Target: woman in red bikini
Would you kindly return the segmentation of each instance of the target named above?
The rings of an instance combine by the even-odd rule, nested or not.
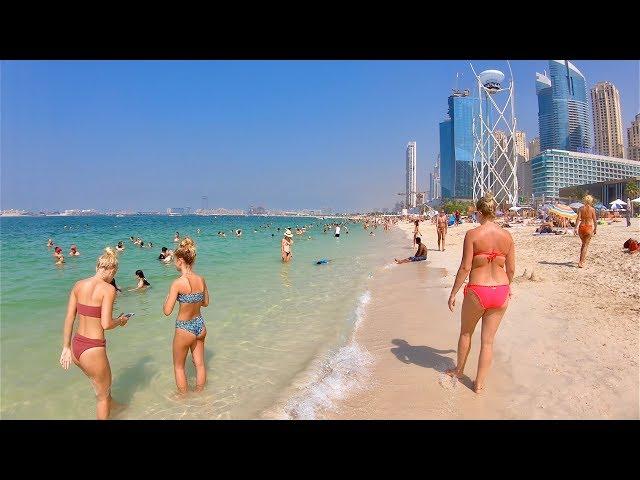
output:
[[[97,403],[96,415],[98,419],[108,419],[111,407],[111,373],[109,361],[106,352],[106,342],[103,331],[126,325],[128,318],[124,315],[113,320],[112,313],[116,290],[110,283],[117,272],[118,260],[115,251],[109,247],[98,259],[94,276],[76,282],[70,294],[63,332],[63,347],[60,359],[61,366],[67,371],[72,360],[91,380],[96,395]],[[79,324],[72,341],[72,330],[77,313]]]
[[[503,229],[494,223],[496,203],[491,192],[478,200],[476,204],[480,225],[466,232],[463,247],[463,256],[448,302],[449,309],[453,311],[456,295],[468,275],[469,281],[464,290],[464,298],[461,311],[461,327],[457,352],[457,365],[445,373],[457,377],[462,376],[471,345],[471,338],[478,320],[482,317],[481,345],[476,378],[473,388],[477,394],[484,388],[486,378],[492,359],[493,342],[500,322],[507,308],[511,294],[510,287],[515,271],[515,254],[513,240],[508,231]]]
[[[584,205],[578,209],[578,214],[574,234],[579,236],[582,242],[578,267],[582,269],[586,258],[587,249],[591,240],[592,236],[596,234],[597,222],[596,214],[593,205],[594,198],[590,195],[587,194],[583,199]]]

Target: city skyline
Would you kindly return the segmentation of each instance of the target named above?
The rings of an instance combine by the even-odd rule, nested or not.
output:
[[[421,144],[421,161],[417,173],[417,190],[424,190],[439,150],[437,125],[446,115],[446,99],[454,87],[473,88],[467,61],[429,61],[117,62],[2,62],[2,209],[59,210],[73,208],[159,210],[178,205],[197,207],[204,195],[212,206],[244,209],[250,203],[270,204],[274,209],[307,208],[330,204],[335,210],[362,210],[391,206],[404,173],[399,166],[398,146],[412,139]],[[624,131],[630,126],[638,104],[638,61],[591,61],[571,60],[585,76],[587,89],[601,81],[611,81],[620,91]],[[511,62],[515,78],[518,127],[530,139],[538,136],[534,72],[544,70],[547,60]],[[473,61],[475,67],[505,69],[506,61]],[[96,192],[85,187],[97,182]]]

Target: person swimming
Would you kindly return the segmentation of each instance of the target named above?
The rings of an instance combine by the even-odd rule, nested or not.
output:
[[[235,235],[238,237],[240,237],[242,234],[243,233],[241,229],[236,229],[235,231]]]
[[[145,289],[151,286],[150,284],[145,277],[143,271],[141,270],[136,270],[135,275],[138,281],[137,286],[134,288],[129,290],[129,291],[133,291]]]
[[[125,248],[122,241],[119,241],[116,247],[116,250],[119,252],[123,251]]]
[[[176,231],[175,236],[173,241],[176,242],[180,242],[180,236],[178,231]]]
[[[53,240],[50,237],[47,242],[47,247],[50,248],[54,246]]]
[[[56,260],[55,263],[56,265],[60,265],[64,263],[65,262],[61,247],[57,246],[56,246],[54,250],[53,256]]]
[[[174,261],[176,268],[181,274],[171,285],[163,306],[163,313],[167,316],[172,314],[176,301],[180,304],[175,326],[173,345],[173,359],[175,380],[179,393],[186,393],[189,389],[185,369],[185,363],[188,352],[191,351],[193,363],[196,370],[196,391],[202,391],[206,383],[206,375],[204,345],[207,332],[200,308],[209,306],[209,294],[205,279],[193,271],[193,267],[196,257],[196,245],[189,237],[185,237],[180,243],[174,254]]]
[[[161,250],[161,252],[158,257],[158,260],[165,260],[168,254],[167,255],[168,250],[167,247],[162,247]]]
[[[117,252],[108,247],[98,259],[96,265],[96,275],[76,282],[70,292],[63,330],[63,346],[59,362],[63,369],[68,370],[71,361],[82,370],[91,381],[96,397],[96,419],[107,419],[110,414],[112,402],[111,391],[112,378],[110,366],[106,351],[105,330],[127,325],[128,317],[122,316],[115,319],[112,316],[116,290],[110,283],[114,278],[118,268]],[[73,328],[77,315],[78,327],[72,339]]]
[[[480,225],[466,232],[463,245],[463,256],[448,301],[448,307],[453,312],[456,294],[469,275],[469,283],[465,286],[463,303],[461,311],[461,324],[457,352],[457,363],[455,367],[446,371],[448,375],[458,378],[462,377],[471,345],[471,338],[478,321],[482,318],[481,346],[476,377],[472,388],[477,394],[483,389],[493,355],[493,343],[498,328],[508,306],[511,295],[510,287],[515,271],[515,249],[511,234],[494,223],[497,205],[492,194],[489,193],[479,199],[476,204]]]
[[[69,255],[72,256],[79,256],[80,254],[81,253],[77,250],[77,246],[74,244],[72,244],[70,248]]]

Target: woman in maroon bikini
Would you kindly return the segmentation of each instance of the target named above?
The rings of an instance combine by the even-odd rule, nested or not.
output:
[[[507,308],[511,294],[510,287],[515,270],[515,252],[512,238],[508,231],[501,228],[493,222],[497,205],[491,192],[478,200],[476,207],[479,214],[480,226],[470,230],[466,233],[463,246],[463,257],[447,304],[452,312],[455,304],[455,296],[468,275],[469,281],[464,290],[464,298],[461,311],[461,327],[457,352],[457,366],[445,373],[457,377],[462,376],[471,345],[471,338],[478,320],[482,317],[481,346],[476,379],[474,383],[474,392],[479,393],[484,387],[485,381],[492,359],[493,342],[501,320]]]
[[[108,419],[111,408],[111,371],[106,352],[106,342],[103,331],[126,325],[128,318],[124,315],[113,320],[112,313],[116,290],[110,283],[116,274],[118,267],[118,259],[115,251],[109,247],[98,259],[94,276],[76,282],[70,294],[63,332],[63,347],[60,359],[61,366],[67,371],[72,360],[91,380],[97,399],[97,419]],[[79,325],[72,341],[71,334],[77,313]]]

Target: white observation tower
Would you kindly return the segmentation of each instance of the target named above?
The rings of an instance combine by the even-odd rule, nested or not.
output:
[[[477,74],[472,65],[470,66],[476,78],[478,91],[478,108],[473,120],[474,149],[473,166],[473,198],[474,202],[488,192],[493,192],[495,199],[499,204],[505,202],[514,206],[517,202],[517,153],[515,145],[516,119],[514,105],[514,86],[513,75],[509,64],[510,80],[507,88],[502,86],[505,76],[500,70],[486,70]]]

